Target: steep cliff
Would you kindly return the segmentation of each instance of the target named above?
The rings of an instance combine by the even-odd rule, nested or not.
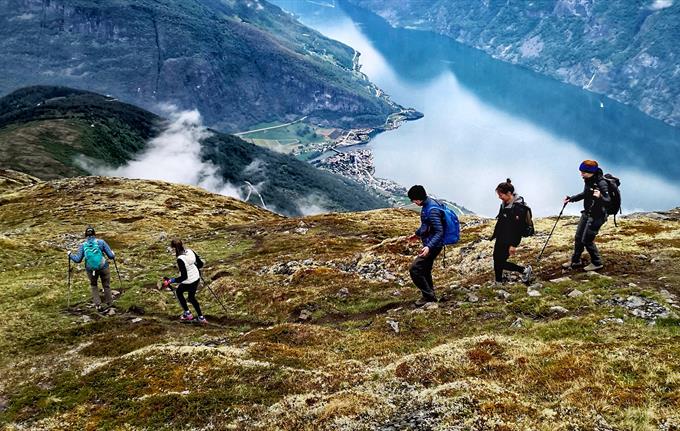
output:
[[[0,5],[0,68],[0,96],[23,86],[42,84],[70,86],[109,95],[159,113],[158,105],[171,103],[182,109],[198,109],[209,125],[224,131],[237,131],[257,123],[295,119],[306,115],[316,122],[342,126],[381,126],[389,114],[398,110],[397,106],[384,97],[377,96],[377,89],[361,74],[353,70],[354,50],[303,26],[278,8],[262,0],[188,0],[157,1],[1,0]]]

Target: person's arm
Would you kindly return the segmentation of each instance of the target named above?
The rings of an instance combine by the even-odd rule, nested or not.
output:
[[[518,204],[513,207],[515,209],[513,212],[515,225],[513,230],[513,234],[511,246],[514,247],[518,247],[522,239],[522,229],[527,216],[527,208],[520,204]]]
[[[503,205],[501,203],[501,206],[499,210],[499,212],[496,218],[497,221],[495,227],[494,225],[494,230],[491,237],[490,236],[489,241],[492,241],[497,238],[498,225],[498,221],[499,221],[502,214],[503,209]]]
[[[172,283],[181,283],[188,279],[187,271],[186,268],[185,264],[183,260],[178,258],[177,260],[177,264],[180,271],[180,276],[177,278],[173,278],[169,281]]]
[[[581,193],[571,196],[569,196],[569,202],[577,202],[583,200],[585,197],[585,191],[582,191]]]
[[[415,236],[420,237],[422,237],[427,231],[428,227],[426,223],[424,223],[421,219],[421,224],[419,228],[415,231]]]
[[[204,262],[203,262],[198,254],[194,252],[196,259],[196,266],[199,270],[203,268],[204,264]]]
[[[109,259],[114,259],[115,261],[115,255],[107,243],[103,240],[98,240],[100,241],[100,245],[103,251]]]
[[[84,247],[82,243],[79,247],[78,251],[74,254],[70,254],[69,256],[72,261],[76,263],[81,263],[84,257]]]
[[[611,199],[608,188],[608,184],[606,180],[603,179],[598,182],[597,189],[600,193],[599,199],[604,203],[608,203],[612,200]]]
[[[424,247],[431,248],[442,240],[444,235],[444,230],[442,222],[442,212],[437,208],[432,208],[429,213],[428,218],[429,223],[429,227],[432,231],[432,233]]]

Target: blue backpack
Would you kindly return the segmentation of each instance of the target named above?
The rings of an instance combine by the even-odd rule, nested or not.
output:
[[[92,241],[86,241],[83,245],[85,263],[87,270],[96,270],[100,269],[104,266],[105,260],[102,252],[99,246],[99,241],[96,240]]]
[[[436,206],[443,212],[444,236],[443,241],[444,245],[453,245],[460,241],[460,223],[455,212],[446,205],[432,199],[435,204],[428,207],[427,210],[427,214],[429,217],[429,211]]]

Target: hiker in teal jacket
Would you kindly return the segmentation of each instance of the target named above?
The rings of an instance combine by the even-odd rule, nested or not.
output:
[[[95,231],[93,227],[87,227],[85,234],[86,239],[80,246],[77,252],[73,255],[69,250],[68,255],[74,263],[79,263],[85,260],[86,271],[90,282],[92,296],[94,304],[98,311],[103,311],[97,283],[97,279],[100,278],[104,292],[107,308],[112,306],[113,302],[110,285],[110,270],[108,261],[106,257],[110,259],[115,259],[115,255],[109,246],[105,241],[95,237]]]

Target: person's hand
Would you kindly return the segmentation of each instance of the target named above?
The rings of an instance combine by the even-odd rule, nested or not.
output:
[[[171,279],[167,277],[164,277],[163,280],[163,287],[167,288],[171,283]]]
[[[428,256],[430,251],[429,247],[425,246],[426,247],[423,247],[420,254],[419,253],[419,257],[424,257]]]
[[[412,242],[418,240],[419,238],[416,234],[412,235],[408,237],[407,236],[407,241]]]
[[[512,246],[509,246],[509,247],[508,251],[510,256],[513,256],[516,252],[516,247]]]
[[[599,199],[601,197],[601,193],[599,189],[594,189],[593,193],[593,197],[597,199]]]
[[[566,204],[570,203],[570,197],[568,196],[566,196],[563,201],[564,204]]]

